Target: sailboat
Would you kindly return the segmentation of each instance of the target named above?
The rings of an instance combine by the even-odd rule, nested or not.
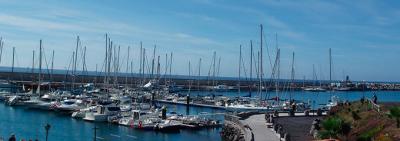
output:
[[[317,92],[323,92],[327,91],[327,90],[321,87],[321,83],[320,82],[320,86],[316,86],[317,78],[317,76],[315,70],[314,63],[313,66],[313,76],[314,82],[313,86],[304,88],[304,91]]]
[[[6,104],[11,106],[15,106],[24,105],[28,106],[37,104],[40,101],[36,98],[39,96],[33,96],[33,93],[27,92],[29,93],[14,93],[14,95],[10,97],[6,100]],[[14,62],[15,50],[15,46],[13,49],[12,69],[12,73],[14,73]],[[39,71],[39,77],[38,88],[37,90],[40,96],[40,78],[41,74]],[[41,72],[41,55],[40,53],[40,58],[39,63],[40,61],[39,69]],[[40,52],[42,49],[42,40],[40,40]],[[33,92],[32,90],[31,92]]]
[[[335,95],[332,96],[332,90],[331,92],[330,90],[331,98],[325,106],[326,107],[322,107],[327,109],[329,110],[333,107],[338,105],[338,104],[340,101],[339,97]],[[329,55],[330,71],[330,84],[332,80],[332,59],[331,52],[331,48],[329,48]],[[332,86],[330,85],[329,85],[330,87]]]
[[[280,108],[278,107],[273,107],[269,105],[266,101],[262,101],[261,98],[255,99],[254,99],[247,97],[238,97],[238,100],[230,104],[226,104],[225,106],[227,111],[239,112],[246,111],[262,112],[274,110],[272,109],[276,108]],[[258,72],[260,77],[259,86],[259,91],[261,97],[262,88],[262,65],[259,65],[259,70]],[[240,93],[240,76],[241,56],[241,48],[240,46],[239,73],[239,77],[238,82],[239,87],[238,89],[238,93]],[[261,37],[260,54],[262,54],[262,48],[263,48],[262,44],[263,36],[262,38],[263,32],[263,27],[264,26],[260,25],[261,33]],[[262,64],[262,57],[259,58],[260,64]]]
[[[50,93],[42,96],[41,88],[42,82],[41,74],[42,72],[42,40],[40,40],[39,55],[39,67],[38,80],[38,84],[37,88],[36,95],[31,94],[30,99],[26,101],[23,101],[23,105],[25,105],[29,107],[29,108],[33,108],[45,110],[51,110],[51,106],[56,103],[54,93],[52,94]],[[53,53],[54,55],[54,52]]]

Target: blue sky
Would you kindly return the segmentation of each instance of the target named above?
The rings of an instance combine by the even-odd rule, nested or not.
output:
[[[206,75],[210,66],[213,51],[217,51],[217,56],[221,56],[221,68],[220,72],[222,76],[237,76],[239,45],[243,45],[243,54],[248,76],[249,53],[250,55],[249,41],[253,39],[255,51],[258,51],[260,42],[259,24],[263,24],[267,43],[264,49],[264,68],[266,75],[270,77],[271,69],[267,55],[267,47],[272,59],[275,53],[275,34],[278,34],[278,46],[281,50],[281,78],[288,78],[290,74],[291,53],[296,52],[296,78],[312,78],[312,65],[315,64],[319,79],[328,79],[329,70],[328,57],[328,49],[332,48],[333,53],[334,79],[342,79],[344,74],[349,75],[354,80],[400,81],[400,67],[398,63],[400,51],[399,45],[400,41],[400,1],[394,1],[353,0],[323,1],[255,0],[250,1],[206,0],[137,1],[129,0],[86,0],[52,1],[48,0],[28,1],[17,0],[9,1],[0,0],[0,35],[5,41],[5,53],[0,66],[10,66],[12,46],[15,46],[17,51],[17,67],[30,67],[32,50],[38,50],[39,39],[43,39],[46,57],[50,58],[51,51],[55,49],[55,68],[63,69],[68,66],[75,44],[76,36],[79,35],[82,41],[82,45],[87,47],[87,62],[89,70],[95,70],[95,64],[102,65],[104,57],[105,32],[109,34],[114,42],[122,47],[121,58],[126,58],[127,46],[132,46],[131,52],[136,72],[139,68],[139,42],[142,41],[150,58],[153,45],[157,45],[157,54],[162,57],[161,66],[164,66],[165,53],[174,52],[173,74],[188,74],[188,62],[191,61],[193,67],[197,67],[198,58],[202,58],[202,75]],[[122,70],[126,70],[124,64]]]

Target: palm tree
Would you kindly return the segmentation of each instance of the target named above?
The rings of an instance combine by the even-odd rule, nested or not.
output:
[[[391,107],[389,110],[389,114],[388,112],[389,117],[395,119],[397,124],[396,124],[398,129],[399,127],[400,129],[400,107]]]

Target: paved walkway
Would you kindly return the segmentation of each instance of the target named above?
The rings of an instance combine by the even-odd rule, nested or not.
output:
[[[257,141],[280,141],[280,140],[276,134],[270,129],[266,127],[266,122],[264,114],[257,114],[259,115],[254,115],[244,120],[242,120],[242,122],[245,126],[247,124],[251,128],[254,135],[254,140]]]

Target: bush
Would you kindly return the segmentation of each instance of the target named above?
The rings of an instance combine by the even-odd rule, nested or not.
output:
[[[345,121],[340,118],[336,117],[332,117],[323,121],[322,124],[323,130],[319,132],[319,137],[323,139],[330,138],[337,138],[339,134],[343,135],[347,135],[349,133],[351,129],[351,125],[349,123],[343,122]]]
[[[371,141],[373,137],[383,129],[383,127],[381,126],[377,127],[371,129],[366,132],[361,134],[361,135],[358,136],[357,141]]]
[[[391,107],[389,110],[389,114],[388,112],[389,117],[395,119],[396,121],[397,128],[400,128],[400,107]]]

